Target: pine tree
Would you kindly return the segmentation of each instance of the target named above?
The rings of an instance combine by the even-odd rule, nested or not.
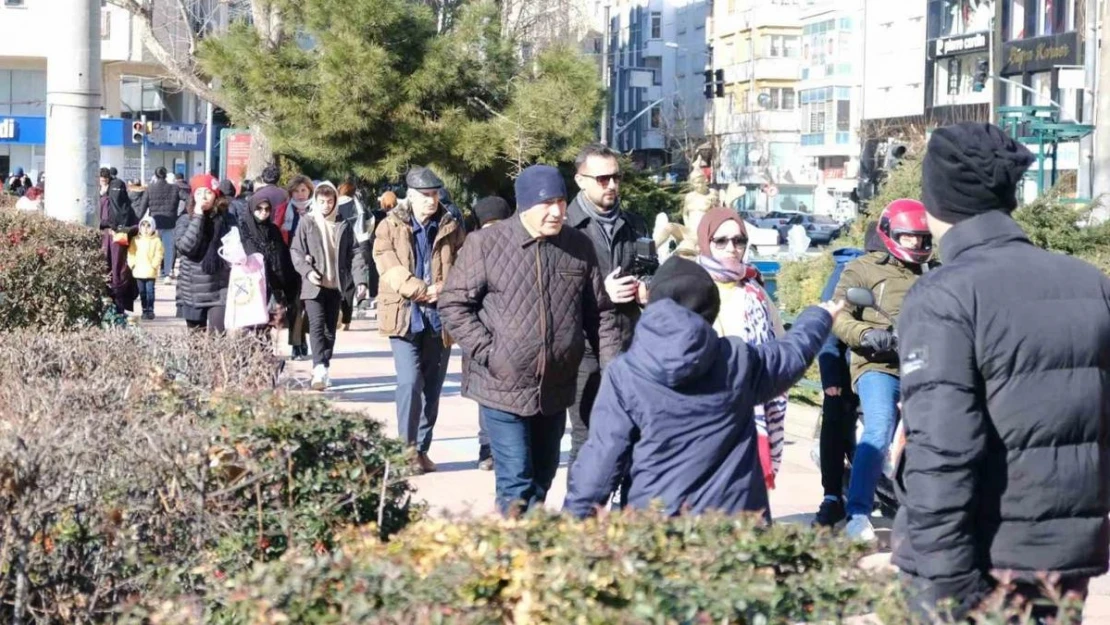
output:
[[[199,50],[200,68],[218,80],[223,104],[235,121],[264,134],[275,151],[333,175],[351,172],[369,179],[395,178],[411,165],[432,164],[440,170],[468,181],[475,192],[497,191],[509,175],[534,162],[565,162],[580,145],[590,140],[602,97],[595,65],[570,47],[552,47],[525,66],[518,57],[516,42],[501,35],[497,7],[491,2],[466,4],[447,21],[416,0],[292,0],[280,5],[286,37],[275,44],[254,26],[235,24],[225,35],[202,40]],[[440,35],[436,31],[443,23],[450,24]]]

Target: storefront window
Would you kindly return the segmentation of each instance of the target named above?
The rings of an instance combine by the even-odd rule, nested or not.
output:
[[[934,101],[935,106],[944,106],[988,102],[990,97],[987,89],[978,92],[974,91],[974,74],[979,62],[987,60],[987,52],[950,57],[938,60],[935,66]]]
[[[1031,87],[1038,95],[1035,102],[1031,105],[1040,106],[1045,106],[1050,105],[1052,76],[1052,72],[1043,72],[1031,75]]]

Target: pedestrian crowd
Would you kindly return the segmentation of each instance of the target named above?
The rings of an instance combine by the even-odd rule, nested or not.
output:
[[[840,249],[821,303],[802,312],[787,330],[758,270],[748,262],[748,226],[733,209],[716,205],[698,222],[696,259],[673,257],[645,272],[643,254],[652,248],[647,222],[620,202],[622,175],[618,154],[602,144],[586,146],[574,163],[575,196],[557,168],[528,166],[514,180],[515,206],[500,197],[481,198],[465,217],[432,169],[416,166],[406,173],[402,199],[389,190],[369,203],[350,181],[338,186],[297,175],[281,188],[277,167],[267,167],[255,184],[221,182],[212,174],[170,180],[162,167],[136,202],[112,171],[101,170],[100,224],[113,298],[120,313],[140,299],[143,318],[152,319],[155,284],[176,281],[178,315],[194,330],[246,329],[268,339],[273,329],[286,329],[294,358],[313,358],[312,389],[326,390],[337,336],[361,303],[373,300],[379,333],[388,338],[395,364],[398,435],[411,449],[414,472],[437,471],[430,454],[449,357],[457,344],[463,359],[462,394],[479,404],[479,466],[494,473],[498,510],[510,517],[544,505],[561,460],[561,441],[571,423],[566,512],[583,518],[607,507],[643,509],[659,501],[670,514],[751,512],[772,520],[768,496],[782,467],[789,390],[816,360],[824,389],[819,457],[824,491],[814,522],[866,543],[877,540],[871,520],[877,499],[896,509],[893,553],[911,604],[924,617],[948,598],[962,616],[1005,579],[1015,580],[1012,595],[1039,598],[1038,574],[1055,573],[1063,590],[1085,599],[1089,578],[1106,573],[1110,550],[1110,279],[1083,261],[1038,249],[1012,219],[1018,185],[1034,156],[993,125],[964,123],[934,131],[924,160],[923,200],[900,199],[882,208],[862,250]],[[234,258],[235,232],[246,256],[260,256],[267,316],[254,326],[228,323],[238,305],[228,286],[244,265]]]

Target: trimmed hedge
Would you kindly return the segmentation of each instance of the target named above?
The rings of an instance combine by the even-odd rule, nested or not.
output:
[[[354,534],[333,554],[295,553],[229,580],[223,587],[220,611],[206,610],[201,602],[186,597],[131,616],[136,624],[146,617],[154,624],[218,623],[226,625],[285,622],[312,625],[348,623],[411,624],[438,623],[562,623],[601,624],[662,623],[765,623],[834,621],[871,611],[879,602],[890,603],[889,574],[868,572],[853,565],[863,553],[860,547],[802,527],[786,525],[762,527],[758,518],[714,516],[669,518],[657,513],[614,515],[584,522],[542,513],[520,520],[428,519],[412,526],[384,544],[373,531]]]
[[[251,337],[219,338],[181,333],[142,334],[124,330],[91,330],[60,335],[9,332],[0,342],[0,509],[7,511],[0,521],[0,622],[12,622],[20,612],[27,623],[113,623],[126,605],[186,593],[205,598],[211,585],[256,563],[277,558],[291,548],[327,552],[337,532],[352,525],[367,525],[384,537],[407,525],[416,511],[408,502],[410,490],[404,479],[405,454],[401,444],[385,435],[379,422],[336,410],[321,400],[271,390],[275,368],[266,345]]]
[[[108,267],[100,250],[100,236],[93,229],[10,208],[0,208],[0,332],[30,326],[57,331],[99,325],[106,307]]]

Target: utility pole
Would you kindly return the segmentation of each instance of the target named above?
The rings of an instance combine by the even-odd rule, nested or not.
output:
[[[100,153],[101,69],[100,4],[99,0],[55,0],[57,15],[69,16],[54,22],[47,68],[47,104],[46,171],[50,172],[50,193],[46,194],[45,214],[66,221],[85,224],[92,223],[97,206]]]
[[[610,89],[609,80],[610,10],[610,6],[607,1],[603,7],[603,23],[601,71],[602,75],[602,82],[604,93],[604,98],[600,122],[600,142],[607,145],[609,141],[608,134],[608,124]]]
[[[1097,208],[1092,216],[1093,220],[1101,222],[1110,217],[1110,198],[1105,197],[1110,191],[1110,2],[1103,2],[1098,14],[1100,22],[1098,28],[1100,42],[1098,56],[1098,80],[1095,86],[1096,102],[1095,118],[1092,123],[1096,126],[1094,142],[1092,170],[1093,186],[1093,198]]]
[[[1094,124],[1096,84],[1098,79],[1099,32],[1098,25],[1099,0],[1085,0],[1085,20],[1083,36],[1084,40],[1084,56],[1085,84],[1088,88],[1083,93],[1083,106],[1080,121],[1085,124]],[[1078,197],[1093,197],[1094,136],[1089,135],[1080,139],[1080,156],[1078,176]]]

